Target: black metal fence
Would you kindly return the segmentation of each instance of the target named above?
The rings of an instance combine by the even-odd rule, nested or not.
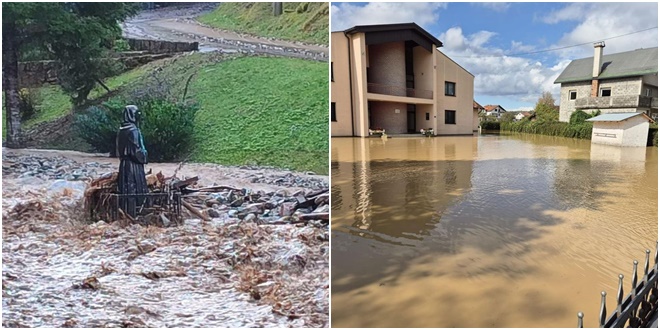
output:
[[[619,282],[617,296],[617,305],[616,310],[611,313],[608,318],[607,313],[606,300],[607,292],[601,291],[601,308],[599,318],[600,327],[605,328],[621,328],[625,327],[640,328],[649,327],[655,317],[657,317],[658,303],[658,248],[656,243],[655,261],[653,267],[649,270],[650,254],[650,250],[646,250],[646,257],[644,265],[644,273],[640,281],[638,281],[638,260],[633,260],[633,269],[631,281],[631,290],[629,294],[624,297],[624,274],[619,274]],[[578,327],[582,329],[584,313],[578,312]]]

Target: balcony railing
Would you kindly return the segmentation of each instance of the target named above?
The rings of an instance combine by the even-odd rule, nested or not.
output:
[[[388,95],[419,98],[429,99],[433,99],[433,92],[429,90],[418,89],[401,87],[397,86],[386,85],[375,83],[368,83],[368,92],[371,93]]]
[[[639,95],[617,95],[619,96],[601,97],[588,97],[576,99],[575,106],[578,109],[597,109],[620,108],[650,108],[657,109],[658,103],[658,99],[659,98]]]

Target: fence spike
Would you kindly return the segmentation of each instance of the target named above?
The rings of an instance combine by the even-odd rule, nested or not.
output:
[[[602,291],[601,294],[602,297],[601,302],[600,319],[600,323],[601,327],[605,325],[607,311],[606,310],[606,294],[608,294],[604,291]]]
[[[644,267],[644,274],[646,278],[648,276],[649,264],[650,250],[648,249],[644,252],[646,252],[646,257]]]
[[[622,307],[623,295],[624,297],[623,282],[624,276],[623,274],[619,274],[619,283],[617,297],[617,316],[621,316]]]
[[[584,314],[582,312],[578,312],[577,314],[578,318],[578,323],[577,327],[579,328],[583,328],[583,320]]]
[[[632,281],[631,279],[632,285],[632,294],[634,298],[636,295],[637,279],[638,281],[637,270],[638,262],[639,261],[635,260],[633,262],[633,268]]]

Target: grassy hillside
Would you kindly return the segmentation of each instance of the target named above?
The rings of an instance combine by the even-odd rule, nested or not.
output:
[[[273,38],[319,44],[328,44],[329,24],[329,3],[308,2],[296,3],[283,3],[283,14],[277,17],[273,15],[271,2],[263,3],[221,3],[216,10],[198,17],[200,22],[217,28]]]
[[[227,57],[214,53],[196,54],[157,61],[108,80],[106,85],[120,94],[130,95],[130,91],[138,89],[145,85],[172,85],[173,94],[178,98],[182,97],[189,78],[188,96],[200,104],[195,123],[195,148],[191,149],[190,162],[210,162],[228,165],[256,164],[328,174],[328,94],[327,63],[275,57]],[[42,104],[49,110],[40,112],[40,116],[25,124],[28,126],[65,115],[72,108],[67,98],[56,85],[39,89],[49,93],[43,93]],[[104,94],[105,90],[95,90],[92,96],[96,98]]]

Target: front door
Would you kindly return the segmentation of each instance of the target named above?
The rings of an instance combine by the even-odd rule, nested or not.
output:
[[[408,105],[407,116],[407,129],[408,133],[415,133],[416,131],[416,112],[415,105]]]

